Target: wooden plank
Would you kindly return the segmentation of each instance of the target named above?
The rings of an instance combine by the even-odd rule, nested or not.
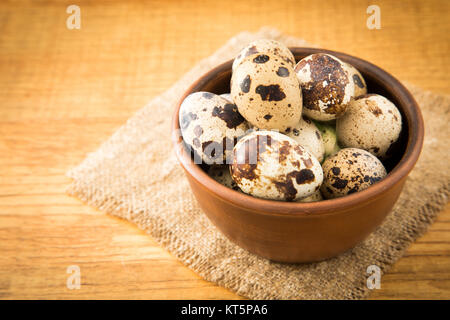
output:
[[[450,93],[448,78],[450,71],[449,41],[450,21],[447,16],[450,8],[449,1],[377,1],[382,13],[382,30],[366,29],[366,3],[357,0],[344,2],[268,1],[262,6],[255,0],[228,3],[219,1],[180,1],[120,2],[79,0],[82,17],[82,30],[68,30],[65,25],[67,2],[44,1],[0,2],[0,189],[0,297],[4,299],[60,298],[233,299],[242,298],[225,289],[203,280],[158,246],[154,240],[132,224],[104,214],[64,194],[69,180],[64,175],[67,170],[80,162],[88,152],[93,151],[136,111],[150,99],[165,90],[198,61],[212,53],[234,34],[243,30],[256,30],[267,23],[286,33],[330,49],[343,51],[368,60],[382,67],[399,78],[437,92]],[[373,292],[370,298],[450,298],[450,206],[447,206],[425,236],[418,240],[382,280],[382,288]],[[67,267],[74,264],[81,267],[82,285],[80,290],[66,289]]]

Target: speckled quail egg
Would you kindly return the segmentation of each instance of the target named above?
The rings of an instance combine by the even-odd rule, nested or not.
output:
[[[252,42],[242,49],[237,56],[233,62],[232,68],[233,72],[236,68],[247,56],[259,53],[268,54],[274,55],[280,57],[284,62],[288,64],[293,68],[295,65],[295,59],[291,51],[283,44],[277,41],[268,39],[260,39]]]
[[[294,140],[277,132],[263,130],[250,133],[241,139],[236,145],[233,151],[233,161],[229,168],[233,179],[243,192],[261,198],[268,199],[293,201],[310,196],[319,189],[323,179],[323,173],[320,164],[316,158]]]
[[[335,125],[331,124],[332,123],[327,123],[315,121],[315,123],[317,127],[320,131],[322,136],[324,147],[324,156],[325,158],[335,153],[340,150],[337,140]]]
[[[367,86],[365,81],[363,77],[359,71],[353,66],[352,65],[347,63],[348,69],[350,73],[350,76],[354,83],[355,90],[354,97],[358,97],[367,94]]]
[[[322,136],[319,130],[315,124],[309,119],[305,117],[303,117],[294,127],[286,129],[285,134],[295,140],[299,144],[307,149],[310,153],[316,157],[319,162],[323,162],[325,150]]]
[[[233,103],[233,101],[231,97],[231,93],[223,93],[225,94],[220,94],[220,96],[224,98]]]
[[[221,184],[231,189],[238,191],[240,191],[240,190],[235,181],[232,179],[228,165],[212,165],[214,166],[210,166],[207,172],[208,175]]]
[[[208,164],[223,164],[225,159],[229,163],[233,148],[239,138],[244,135],[249,128],[247,122],[239,113],[236,106],[225,99],[215,94],[206,92],[196,92],[186,97],[180,106],[179,121],[183,138],[186,144],[192,148],[202,159],[194,159],[197,163],[202,160]]]
[[[241,115],[253,125],[261,129],[276,129],[282,132],[298,123],[300,119],[302,110],[302,100],[301,91],[295,73],[291,67],[279,57],[267,54],[255,54],[247,57],[242,61],[232,74],[231,85],[231,95],[233,100],[236,104]]]
[[[331,55],[319,53],[310,55],[299,61],[295,68],[298,79],[302,88],[303,100],[303,113],[310,118],[321,121],[326,121],[338,118],[344,114],[349,103],[354,96],[355,89],[353,80],[350,75],[349,69],[346,63]]]
[[[321,186],[321,191],[324,197],[328,199],[341,197],[350,194],[361,191],[376,183],[385,177],[387,173],[383,165],[380,160],[370,153],[364,150],[356,148],[345,148],[326,159],[322,166],[324,175],[323,183]]]
[[[295,202],[298,202],[307,203],[311,202],[315,202],[323,200],[323,197],[320,191],[321,190],[318,190],[311,195],[305,198],[300,199]]]
[[[399,137],[402,127],[402,120],[400,112],[394,104],[383,96],[376,94],[370,94],[361,97],[351,102],[347,111],[344,116],[338,119],[336,123],[337,136],[342,146],[347,147],[354,147],[366,150],[378,157],[382,158],[388,158],[392,150],[391,148]]]

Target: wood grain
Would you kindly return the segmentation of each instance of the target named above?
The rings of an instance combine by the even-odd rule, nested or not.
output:
[[[0,187],[0,297],[4,299],[31,298],[53,299],[124,298],[151,299],[238,299],[242,298],[225,289],[203,280],[184,266],[135,226],[97,211],[66,195],[65,189],[70,180],[63,174],[77,164],[150,99],[166,89],[199,60],[211,54],[233,35],[244,30],[254,31],[269,24],[286,33],[333,50],[343,51],[373,62],[399,78],[436,92],[449,93],[450,50],[450,1],[376,1],[381,8],[382,30],[367,30],[366,25],[366,8],[372,1],[220,1],[81,1],[75,1],[81,8],[82,30],[69,30],[65,27],[67,1],[0,2]],[[427,234],[410,247],[407,253],[382,280],[382,289],[373,292],[370,298],[450,298],[450,206],[446,207]],[[80,291],[66,289],[67,269],[70,265],[80,265],[82,282]]]

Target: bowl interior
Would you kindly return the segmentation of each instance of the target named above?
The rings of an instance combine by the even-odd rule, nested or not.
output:
[[[274,207],[278,205],[284,206],[295,205],[311,208],[320,207],[322,202],[341,202],[351,204],[347,198],[354,199],[364,194],[366,199],[370,197],[369,193],[380,192],[388,188],[388,184],[392,185],[408,174],[416,162],[420,152],[423,140],[423,122],[418,106],[408,91],[400,82],[378,67],[366,61],[346,54],[323,49],[307,48],[290,48],[297,61],[313,53],[321,52],[333,54],[345,62],[349,63],[359,70],[366,81],[369,93],[376,93],[384,96],[393,102],[398,108],[402,116],[402,131],[398,140],[389,151],[392,157],[383,162],[389,174],[385,179],[365,190],[340,198],[311,203],[282,203],[275,201],[253,198],[256,202],[277,203]],[[230,85],[232,61],[228,61],[207,73],[187,91],[186,95],[199,91],[205,91],[220,94],[230,92]],[[177,122],[178,116],[178,110],[174,117],[175,127],[179,127]],[[249,196],[238,194],[237,198],[242,197],[249,198]],[[207,166],[198,166],[204,170]],[[206,175],[207,179],[214,180]],[[221,185],[217,190],[222,190]],[[395,177],[392,176],[395,171]],[[230,189],[234,193],[238,193]]]

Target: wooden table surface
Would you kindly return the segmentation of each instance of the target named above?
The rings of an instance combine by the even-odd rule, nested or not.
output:
[[[133,225],[100,212],[65,194],[65,189],[70,180],[64,176],[66,171],[80,162],[88,152],[93,151],[136,111],[150,99],[165,90],[202,58],[212,53],[229,38],[243,30],[257,31],[262,25],[270,25],[284,32],[330,49],[343,51],[371,61],[399,78],[436,92],[449,94],[450,55],[450,1],[263,1],[257,0],[235,1],[71,1],[0,2],[0,297],[4,299],[25,298],[63,299],[114,298],[177,299],[237,299],[242,298],[224,289],[201,279]],[[370,298],[450,298],[450,206],[447,206],[425,236],[419,239],[382,279],[381,289],[372,292]],[[381,7],[381,30],[369,30],[366,26],[366,7],[374,2]],[[67,6],[74,3],[81,7],[81,30],[66,29]],[[69,265],[79,265],[81,272],[81,289],[69,290],[66,286]]]

